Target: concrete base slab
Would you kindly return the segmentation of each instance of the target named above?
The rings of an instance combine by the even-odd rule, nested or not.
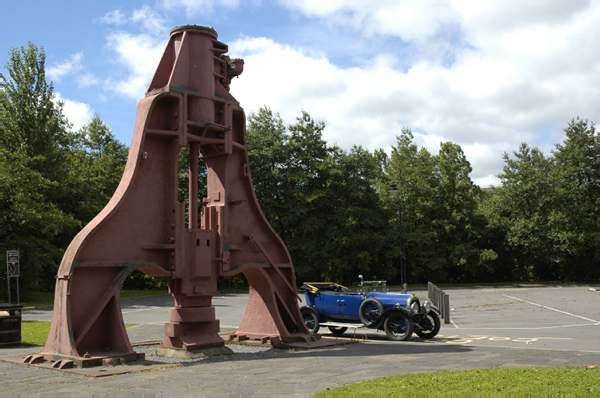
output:
[[[281,343],[280,343],[273,347],[276,348],[287,348],[292,349],[298,351],[302,351],[320,348],[330,347],[340,345],[344,345],[358,343],[358,341],[354,340],[331,338],[321,338],[316,341],[308,342]]]
[[[193,350],[183,350],[179,349],[167,348],[162,347],[158,349],[154,355],[161,356],[184,359],[191,359],[208,357],[213,356],[228,355],[232,355],[233,351],[227,347],[223,346],[218,347],[210,347]]]
[[[307,342],[303,341],[290,343],[274,342],[270,339],[264,340],[257,340],[245,339],[239,340],[230,340],[227,344],[249,345],[253,346],[270,347],[281,349],[290,349],[300,351],[343,345],[358,343],[360,341],[351,339],[329,338],[324,336],[316,341],[311,341]]]
[[[31,364],[24,364],[23,361],[24,357],[20,356],[16,357],[6,357],[0,358],[0,361],[10,362],[26,366],[33,366],[41,368],[58,370],[64,372],[72,373],[95,378],[100,377],[111,376],[146,371],[154,371],[173,368],[177,368],[183,366],[180,364],[170,364],[145,360],[140,360],[133,362],[126,363],[114,366],[103,366],[84,368],[79,367],[65,368],[59,368],[54,366],[55,362],[50,362],[46,361],[30,365]]]

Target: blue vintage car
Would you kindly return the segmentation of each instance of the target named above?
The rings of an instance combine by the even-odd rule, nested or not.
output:
[[[327,326],[333,334],[343,334],[350,327],[356,328],[364,326],[373,329],[384,330],[389,339],[399,341],[409,340],[413,333],[424,339],[431,339],[438,334],[441,324],[437,308],[426,301],[422,305],[416,296],[412,294],[405,294],[387,293],[386,281],[363,281],[360,275],[361,281],[352,289],[331,282],[308,282],[303,284],[300,289],[305,295],[307,305],[301,308],[304,323],[311,333],[317,333],[321,326]]]

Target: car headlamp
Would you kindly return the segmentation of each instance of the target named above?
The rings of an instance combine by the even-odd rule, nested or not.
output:
[[[415,314],[419,313],[420,306],[418,300],[414,300],[410,305],[410,309],[413,314]]]
[[[426,313],[429,313],[431,310],[431,305],[429,301],[425,301],[423,304],[423,308]]]

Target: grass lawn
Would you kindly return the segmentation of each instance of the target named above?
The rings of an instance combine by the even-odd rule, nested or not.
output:
[[[22,321],[22,327],[21,331],[22,343],[23,346],[36,346],[45,345],[48,335],[50,328],[51,322],[47,321]],[[138,324],[125,324],[126,327],[136,326]]]
[[[33,307],[53,305],[54,303],[54,292],[30,292],[28,296],[27,300],[22,301],[21,304],[24,307]],[[168,294],[168,289],[142,290],[136,290],[122,289],[121,292],[121,298],[126,298],[147,296],[156,295]]]
[[[348,396],[425,396],[435,394],[479,395],[484,394],[528,394],[539,395],[590,394],[594,396],[600,395],[600,370],[596,368],[524,368],[514,369],[500,368],[459,371],[446,371],[426,373],[419,373],[396,376],[383,377],[339,387],[318,393],[313,397]]]
[[[51,322],[47,321],[22,321],[21,330],[21,337],[22,345],[27,346],[33,346],[44,345],[48,336],[49,331]]]

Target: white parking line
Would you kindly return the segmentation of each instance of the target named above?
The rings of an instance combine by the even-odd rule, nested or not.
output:
[[[465,327],[459,328],[464,331],[479,330],[538,330],[551,329],[568,328],[581,327],[592,326],[596,326],[600,325],[600,323],[594,323],[579,324],[569,325],[548,326],[538,327],[480,327],[482,328],[474,327]]]
[[[504,294],[503,295],[503,296],[530,304],[546,309],[551,310],[557,312],[575,317],[588,321],[595,323],[598,323],[599,321],[588,318],[574,314],[564,311],[553,308],[539,304],[522,299]]]
[[[450,324],[454,326],[454,327],[458,329],[461,328],[457,323],[456,324],[452,318],[450,318]]]
[[[122,314],[145,311],[154,310],[164,308],[162,307],[145,307],[143,308],[134,310],[122,311]]]

